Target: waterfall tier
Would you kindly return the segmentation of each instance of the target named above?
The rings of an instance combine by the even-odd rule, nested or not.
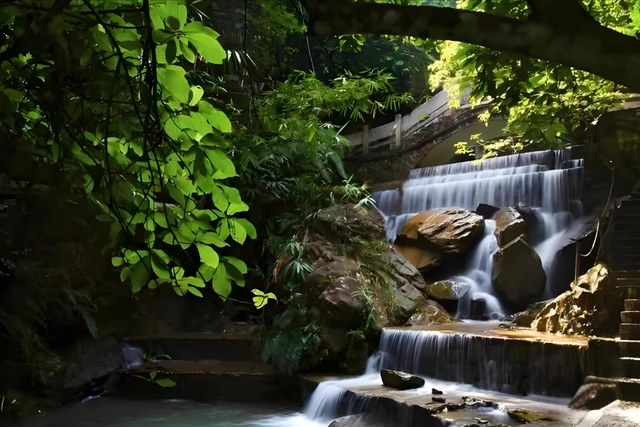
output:
[[[547,288],[540,299],[554,297],[556,288],[562,289],[569,284],[551,285],[554,275],[556,255],[583,229],[583,211],[581,202],[584,173],[584,159],[571,159],[571,149],[541,151],[487,159],[481,162],[474,161],[417,169],[413,170],[401,189],[376,192],[373,196],[385,218],[387,238],[392,243],[405,224],[413,216],[423,211],[447,208],[461,208],[473,211],[482,203],[504,209],[508,207],[529,208],[537,218],[534,224],[528,224],[528,239],[540,258],[548,278]],[[498,247],[492,232],[494,227],[491,221],[486,221],[487,232],[473,253],[452,280],[468,286],[470,291],[459,307],[458,317],[468,318],[470,299],[483,298],[487,304],[486,317],[499,318],[503,313],[498,300],[492,293],[492,256]]]

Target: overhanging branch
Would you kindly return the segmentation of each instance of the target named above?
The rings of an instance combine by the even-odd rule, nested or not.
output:
[[[586,71],[626,86],[633,91],[640,91],[640,41],[602,26],[585,13],[577,13],[565,18],[568,25],[557,25],[558,21],[554,18],[545,19],[545,14],[538,13],[534,19],[521,20],[489,14],[458,9],[426,6],[403,6],[369,3],[357,3],[341,0],[305,0],[310,16],[310,29],[320,36],[327,36],[366,33],[385,34],[458,41],[484,46],[496,50],[513,53],[558,63]],[[531,0],[539,10],[554,3],[558,5],[558,1],[540,0]]]

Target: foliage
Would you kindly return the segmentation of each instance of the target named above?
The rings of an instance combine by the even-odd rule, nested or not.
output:
[[[220,255],[220,249],[229,246],[228,238],[242,245],[248,237],[256,239],[256,229],[246,220],[236,215],[249,209],[237,190],[225,181],[238,175],[234,165],[227,155],[228,145],[225,135],[233,130],[225,112],[215,109],[200,86],[190,84],[190,75],[185,68],[201,61],[220,64],[227,56],[217,39],[219,34],[197,21],[189,22],[186,5],[178,1],[130,2],[86,0],[71,2],[62,9],[48,1],[12,2],[0,9],[0,24],[8,36],[1,49],[5,59],[0,65],[2,130],[24,149],[29,149],[45,163],[55,164],[66,171],[69,180],[104,212],[99,219],[111,223],[113,264],[121,269],[121,280],[130,282],[134,294],[144,287],[171,286],[179,296],[189,293],[202,297],[201,289],[208,283],[223,300],[231,293],[232,283],[244,287],[245,264],[240,259]],[[22,49],[24,38],[44,39],[41,45]],[[49,21],[46,27],[35,25],[44,20]]]

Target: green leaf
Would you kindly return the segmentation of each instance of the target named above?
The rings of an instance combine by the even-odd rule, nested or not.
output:
[[[164,388],[168,388],[176,386],[176,383],[170,379],[168,378],[163,379],[155,380],[155,383]]]
[[[218,247],[225,247],[229,245],[214,232],[207,232],[197,237],[196,240],[201,243],[209,245],[213,244]]]
[[[173,182],[180,191],[186,196],[188,196],[196,192],[197,190],[193,183],[189,178],[181,176],[177,176],[171,178]]]
[[[216,270],[213,276],[212,281],[212,286],[215,292],[224,300],[226,300],[226,297],[230,294],[232,289],[230,276],[228,275],[224,264],[220,264]]]
[[[121,270],[120,274],[120,278],[121,282],[125,282],[130,277],[131,273],[131,269],[129,267],[125,267]]]
[[[100,49],[109,52],[113,52],[113,46],[109,37],[106,33],[103,26],[99,24],[99,25],[92,27],[91,30],[94,40]]]
[[[149,375],[152,380],[154,380],[156,378],[157,374],[157,373],[158,372],[154,371],[149,374]]]
[[[271,299],[276,301],[277,303],[277,298],[274,293],[270,293],[266,294],[260,290],[256,289],[253,289],[252,292],[255,296],[256,295],[253,299],[254,304],[257,309],[260,309],[267,305],[268,301]]]
[[[235,222],[240,225],[245,229],[248,236],[252,239],[257,239],[257,233],[255,228],[252,223],[247,220],[248,219],[240,218],[235,218]]]
[[[246,265],[245,262],[237,258],[233,257],[224,257],[223,260],[237,268],[240,273],[245,274],[246,274],[248,270]]]
[[[166,279],[170,279],[171,277],[169,270],[165,266],[163,261],[158,258],[154,257],[151,257],[151,262],[152,268],[154,272],[158,277]]]
[[[165,69],[159,68],[158,71],[158,80],[161,85],[181,102],[187,105],[189,98],[190,86],[185,76],[185,71],[182,67],[175,65],[167,65]]]
[[[113,257],[112,260],[112,264],[114,267],[118,267],[123,265],[124,261],[122,257]]]
[[[191,89],[189,99],[189,106],[193,106],[197,105],[200,101],[204,93],[203,87],[199,86],[192,86]]]
[[[165,60],[167,64],[171,64],[174,62],[177,55],[177,45],[178,41],[175,39],[173,39],[168,41],[166,45],[166,49],[164,53],[165,57]]]
[[[143,259],[134,266],[131,273],[132,291],[134,294],[140,291],[143,287],[147,285],[150,279],[150,274],[145,263],[145,259]]]
[[[203,298],[203,293],[202,295],[201,291],[194,287],[189,286],[187,289],[188,291],[194,295],[199,296],[197,297]]]
[[[204,244],[198,243],[196,245],[198,249],[200,256],[200,260],[205,264],[213,268],[218,267],[219,263],[219,257],[213,248]]]
[[[220,131],[224,133],[228,133],[232,131],[232,127],[231,123],[229,119],[225,113],[219,110],[214,108],[211,104],[205,101],[201,101],[198,105],[198,111],[206,117],[208,122],[214,127]]]
[[[173,16],[168,16],[167,21],[167,23],[171,28],[175,30],[179,30],[181,26],[180,21],[177,17]]]
[[[185,277],[179,280],[183,283],[200,288],[204,288],[206,286],[203,280],[197,277],[189,276],[190,277]]]
[[[229,218],[229,224],[230,234],[233,239],[239,243],[242,244],[245,242],[247,235],[245,228],[234,218]]]
[[[176,279],[182,279],[184,275],[184,269],[181,267],[180,267],[177,266],[172,268],[171,273]]]
[[[236,170],[234,164],[228,157],[225,153],[220,150],[212,148],[207,147],[203,147],[205,152],[207,153],[207,158],[211,161],[212,165],[216,168],[216,172],[214,174],[214,179],[224,179],[237,176]]]
[[[205,33],[187,33],[185,37],[195,46],[199,54],[208,62],[214,64],[222,64],[227,57],[227,53],[216,39]],[[188,26],[194,23],[190,23]]]

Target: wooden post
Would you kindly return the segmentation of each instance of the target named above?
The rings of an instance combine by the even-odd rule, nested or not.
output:
[[[369,150],[369,126],[364,124],[362,132],[363,153],[363,154],[367,154]]]
[[[482,158],[484,154],[484,147],[481,145],[479,144],[475,146],[475,159],[477,160],[482,159]]]
[[[395,117],[395,142],[393,147],[392,145],[392,149],[400,147],[402,142],[401,138],[402,132],[402,115],[400,114],[396,114]]]

